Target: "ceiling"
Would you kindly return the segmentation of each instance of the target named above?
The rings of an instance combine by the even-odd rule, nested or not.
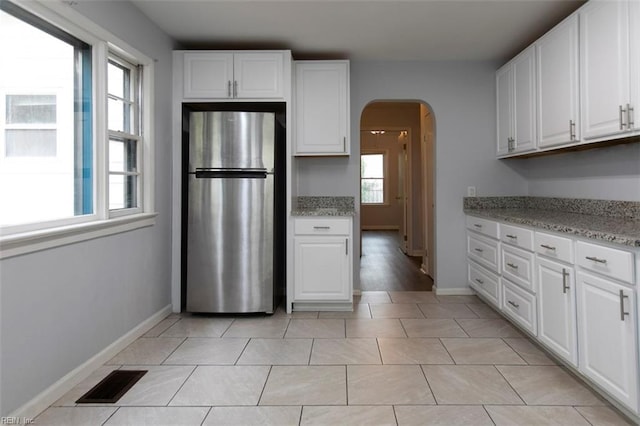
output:
[[[543,34],[585,2],[580,0],[292,0],[131,0],[135,5],[162,29],[176,40],[181,48],[232,49],[291,49],[296,59],[342,58],[356,60],[431,60],[438,61],[461,60],[481,60],[506,61]]]

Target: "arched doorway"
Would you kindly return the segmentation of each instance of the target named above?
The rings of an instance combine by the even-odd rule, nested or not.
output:
[[[360,222],[362,245],[360,275],[361,290],[431,290],[435,276],[435,238],[434,125],[433,114],[429,105],[421,101],[384,101],[372,101],[362,110],[360,124],[361,176],[360,181],[361,191]]]

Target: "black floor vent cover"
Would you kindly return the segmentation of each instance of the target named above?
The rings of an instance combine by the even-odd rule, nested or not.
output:
[[[120,399],[142,376],[147,373],[147,370],[115,370],[107,376],[89,391],[75,402],[79,404],[86,403],[114,403]]]

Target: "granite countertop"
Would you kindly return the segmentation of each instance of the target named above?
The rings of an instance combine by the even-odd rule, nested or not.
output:
[[[535,197],[483,197],[487,199],[492,199],[490,203],[479,203],[469,202],[465,199],[465,213],[473,216],[490,219],[552,231],[570,234],[591,239],[627,246],[640,248],[640,216],[636,216],[640,203],[592,200],[566,199]],[[501,203],[499,198],[504,198],[507,203]],[[513,201],[517,198],[521,199],[522,203]]]
[[[355,216],[355,210],[354,197],[342,196],[302,196],[293,198],[291,216]]]

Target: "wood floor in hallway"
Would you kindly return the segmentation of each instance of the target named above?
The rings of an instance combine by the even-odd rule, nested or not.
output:
[[[362,291],[431,291],[433,284],[432,279],[420,271],[421,257],[413,257],[405,255],[398,247],[398,231],[362,231],[362,253],[360,271],[360,286]]]

